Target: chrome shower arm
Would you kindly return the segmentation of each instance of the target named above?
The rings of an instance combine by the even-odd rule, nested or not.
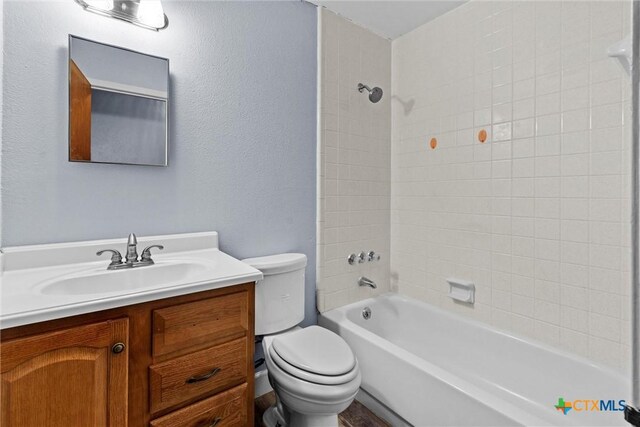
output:
[[[361,94],[365,88],[370,94],[371,90],[370,87],[364,84],[360,83],[358,85],[358,90]]]

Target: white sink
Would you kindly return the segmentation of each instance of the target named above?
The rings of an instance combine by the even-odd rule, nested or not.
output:
[[[100,271],[92,270],[82,273],[65,276],[50,280],[42,284],[38,289],[41,293],[51,295],[78,295],[111,293],[116,292],[120,293],[129,291],[133,292],[150,287],[159,287],[177,282],[187,282],[190,276],[195,276],[208,268],[204,264],[193,262],[165,262],[148,266],[117,270],[105,270]]]
[[[138,239],[140,247],[160,244],[166,247],[162,252],[154,255],[155,265],[107,271],[108,259],[97,260],[96,252],[101,249],[126,247],[127,239],[116,239],[3,248],[0,252],[0,329],[4,329],[39,322],[205,291],[261,280],[263,276],[259,271],[219,250],[217,233],[212,232],[143,237]]]

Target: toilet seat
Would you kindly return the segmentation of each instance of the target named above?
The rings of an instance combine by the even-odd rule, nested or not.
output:
[[[359,371],[357,363],[355,364],[354,369],[346,374],[338,376],[325,376],[311,373],[298,368],[288,363],[281,358],[275,350],[274,351],[272,346],[269,351],[269,354],[273,362],[281,369],[288,374],[301,380],[321,385],[337,385],[344,384],[354,379],[358,375]]]
[[[323,385],[331,385],[344,384],[354,379],[358,374],[359,370],[355,356],[345,341],[338,335],[324,328],[316,326],[310,326],[275,338],[268,349],[269,355],[275,364],[286,373],[302,380]]]

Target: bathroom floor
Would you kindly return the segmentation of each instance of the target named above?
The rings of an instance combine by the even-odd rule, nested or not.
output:
[[[392,426],[374,414],[367,408],[357,401],[354,401],[346,410],[339,415],[339,427],[389,427]],[[265,410],[275,403],[275,396],[273,391],[255,399],[255,427],[264,427],[262,420],[262,416]]]

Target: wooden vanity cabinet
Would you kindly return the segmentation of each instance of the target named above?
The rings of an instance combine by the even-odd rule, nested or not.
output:
[[[3,342],[0,348],[1,379],[0,404],[2,408],[0,425],[5,426],[119,426],[127,424],[128,358],[128,319],[123,319],[94,323]]]
[[[253,425],[254,370],[253,365],[254,339],[254,283],[234,286],[13,328],[1,331],[0,352],[0,401],[2,426],[113,426],[195,427],[213,425],[224,427]]]

